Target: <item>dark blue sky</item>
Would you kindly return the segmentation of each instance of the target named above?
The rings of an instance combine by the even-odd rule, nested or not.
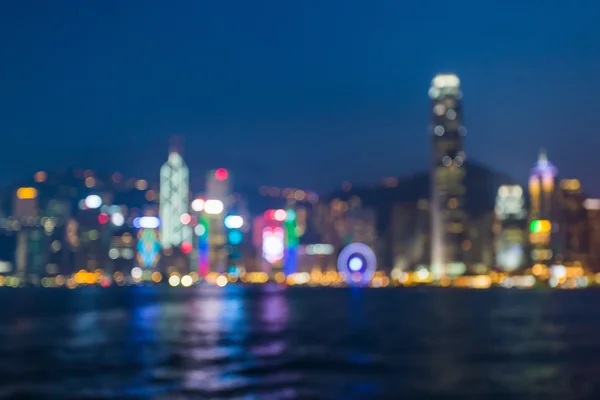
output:
[[[596,0],[508,0],[497,2],[476,0],[452,1],[347,0],[307,1],[280,0],[164,1],[24,1],[2,2],[0,14],[0,184],[41,169],[74,165],[115,170],[155,180],[166,155],[169,134],[185,134],[185,157],[195,178],[203,175],[206,168],[222,166],[232,168],[244,183],[323,188],[348,180],[364,182],[424,169],[429,164],[430,144],[427,129],[430,107],[427,92],[432,75],[445,71],[457,72],[463,83],[467,155],[523,180],[543,146],[563,175],[580,177],[593,194],[600,194],[597,172],[600,167],[600,2]]]

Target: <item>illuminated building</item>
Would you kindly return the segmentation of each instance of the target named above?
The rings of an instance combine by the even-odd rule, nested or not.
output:
[[[557,174],[557,170],[548,160],[545,152],[541,151],[539,155],[537,163],[531,171],[529,182],[530,208],[529,217],[530,225],[530,234],[529,238],[531,259],[533,264],[538,264],[549,265],[553,258],[552,241],[552,236],[554,217],[553,213],[554,193],[554,181]]]
[[[420,199],[417,203],[413,202],[398,203],[393,205],[389,230],[390,234],[390,243],[391,255],[393,264],[392,269],[397,274],[410,269],[417,269],[416,266],[429,265],[429,260],[430,254],[428,254],[429,244],[429,202],[425,199]]]
[[[289,207],[286,211],[286,218],[283,224],[285,236],[285,249],[286,253],[283,268],[283,273],[287,276],[292,274],[298,272],[298,248],[299,242],[296,219],[296,211]]]
[[[466,271],[463,251],[461,246],[466,237],[466,214],[464,210],[464,205],[466,190],[464,183],[465,171],[464,163],[466,158],[463,148],[463,141],[466,131],[462,124],[461,97],[460,82],[457,76],[452,74],[438,75],[433,79],[429,94],[432,99],[432,118],[431,133],[433,140],[433,160],[431,174],[431,199],[430,203],[431,243],[431,273],[433,280],[438,280],[446,276],[458,275]]]
[[[159,217],[161,222],[160,233],[160,238],[161,246],[168,249],[174,247],[178,247],[185,243],[192,244],[192,232],[191,227],[182,223],[181,218],[182,214],[189,212],[189,171],[181,155],[175,151],[171,151],[169,155],[168,160],[161,168],[160,173],[160,200]]]
[[[18,218],[29,217],[34,217],[38,216],[38,192],[36,188],[30,187],[22,187],[17,190],[15,196],[13,212],[13,216]]]
[[[526,241],[525,230],[526,216],[525,204],[523,194],[523,189],[518,185],[504,185],[499,188],[496,200],[495,211],[497,222],[495,245],[496,261],[496,265],[505,271],[510,272],[517,270],[525,265],[526,257],[525,249]]]
[[[588,212],[584,206],[585,196],[580,181],[576,179],[565,179],[560,181],[560,189],[558,192],[559,208],[558,213],[559,229],[557,233],[557,242],[559,245],[557,249],[557,256],[560,262],[570,265],[574,263],[579,263],[586,267],[589,263],[588,259],[590,246],[590,224],[588,218]]]
[[[157,217],[149,216],[145,216],[143,217],[139,217],[134,220],[134,226],[140,230],[138,230],[137,253],[137,262],[140,267],[149,269],[151,268],[155,268],[160,258],[160,244],[158,236],[158,228],[160,223]]]
[[[589,245],[589,252],[588,265],[591,270],[597,273],[600,272],[600,199],[593,199],[589,198],[584,201],[584,206],[587,211],[590,232],[589,237],[590,242]]]
[[[224,222],[225,212],[229,210],[230,205],[231,187],[231,175],[227,169],[220,168],[215,170],[209,171],[206,177],[206,186],[205,190],[206,202],[204,208],[205,219],[208,244],[210,270],[215,271],[220,273],[225,272],[228,256],[225,251],[225,247],[227,244],[227,233]]]

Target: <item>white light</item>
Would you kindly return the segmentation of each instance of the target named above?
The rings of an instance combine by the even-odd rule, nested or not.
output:
[[[131,275],[133,279],[137,280],[141,279],[143,273],[142,269],[138,267],[134,267],[131,271]]]
[[[227,285],[228,282],[226,277],[222,275],[216,279],[216,283],[219,287],[223,287]]]
[[[198,236],[201,236],[205,234],[206,230],[205,226],[201,224],[199,224],[194,227],[195,234]]]
[[[417,276],[419,280],[426,280],[429,276],[429,272],[427,269],[423,268],[422,268],[417,271]]]
[[[271,263],[274,263],[282,259],[284,255],[284,239],[283,230],[279,228],[274,229],[276,230],[265,229],[263,232],[263,243],[262,247],[263,255],[264,259]]]
[[[460,167],[461,165],[462,167],[463,161],[462,157],[458,156],[457,156],[454,161],[455,164]]]
[[[437,136],[441,136],[443,135],[445,131],[443,127],[439,125],[434,128],[434,132]]]
[[[111,248],[108,253],[109,257],[114,260],[118,258],[119,256],[119,250],[115,248]]]
[[[155,229],[159,227],[160,226],[160,222],[159,218],[152,216],[146,216],[142,217],[139,217],[134,220],[134,226],[138,228],[149,229]]]
[[[591,199],[586,199],[584,202],[584,207],[588,210],[600,210],[600,199],[593,199],[589,198]]]
[[[432,82],[433,87],[437,88],[458,87],[460,84],[460,80],[456,75],[452,74],[442,74],[435,76]]]
[[[333,254],[335,249],[332,245],[328,244],[315,244],[311,245],[307,245],[305,248],[305,253],[308,255],[328,255]]]
[[[242,227],[243,225],[243,219],[241,216],[235,215],[229,215],[224,219],[224,223],[227,229],[238,229]]]
[[[452,160],[449,156],[445,156],[442,158],[442,162],[444,166],[450,166],[452,164]]]
[[[170,286],[174,287],[179,285],[180,281],[180,280],[179,276],[175,275],[171,275],[168,281]]]
[[[354,272],[357,272],[361,270],[364,264],[362,260],[358,257],[354,257],[349,260],[348,265],[349,269]]]
[[[456,118],[457,114],[455,110],[451,109],[449,109],[446,114],[446,117],[450,120],[454,120]]]
[[[204,211],[208,214],[216,215],[222,213],[224,209],[224,205],[222,201],[218,200],[207,200],[205,203],[204,207]]]
[[[279,209],[274,212],[274,216],[275,220],[280,221],[280,222],[285,220],[287,216],[287,212],[286,211],[282,209]]]
[[[190,224],[192,219],[190,215],[191,214],[185,213],[180,216],[180,220],[181,224],[186,225]]]
[[[436,104],[434,108],[434,113],[439,116],[441,116],[445,113],[446,109],[445,105],[441,104]]]
[[[126,259],[133,259],[134,254],[132,249],[126,248],[121,251],[121,253],[122,257]]]
[[[192,277],[189,275],[184,275],[181,279],[180,281],[182,286],[186,287],[190,287],[192,285],[193,281]]]
[[[84,205],[89,209],[96,209],[102,206],[102,200],[100,196],[96,195],[88,195],[84,201]]]
[[[115,213],[111,215],[111,220],[112,224],[118,227],[122,226],[124,224],[125,220],[125,219],[122,213],[118,212]]]
[[[191,207],[193,211],[200,212],[204,210],[205,206],[205,200],[200,198],[196,198],[198,199],[194,199],[191,204]]]
[[[561,265],[556,265],[551,267],[551,274],[559,280],[566,277],[567,273],[565,266]]]

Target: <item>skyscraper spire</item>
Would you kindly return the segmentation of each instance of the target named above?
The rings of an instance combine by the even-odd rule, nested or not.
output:
[[[545,149],[543,148],[541,148],[538,157],[538,162],[543,163],[547,162],[548,160],[547,153]]]

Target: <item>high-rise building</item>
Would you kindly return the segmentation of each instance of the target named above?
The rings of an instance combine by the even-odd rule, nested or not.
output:
[[[463,141],[466,131],[462,123],[460,79],[454,74],[440,74],[433,79],[429,94],[432,100],[432,118],[431,133],[433,140],[433,158],[431,174],[431,202],[430,206],[432,239],[431,252],[431,272],[433,280],[438,280],[443,277],[459,275],[465,271],[465,264],[462,243],[466,238],[466,214],[464,210],[465,194],[466,190],[464,185],[465,169],[464,164],[466,156],[463,147]]]
[[[498,189],[498,193],[496,198],[495,213],[497,224],[495,243],[496,265],[505,271],[510,272],[517,270],[525,265],[526,257],[525,249],[526,239],[525,233],[526,213],[522,187],[518,185],[503,185]]]
[[[192,231],[190,226],[182,223],[181,218],[182,214],[189,213],[189,171],[181,155],[175,151],[171,151],[169,155],[168,160],[161,168],[160,173],[160,198],[159,215],[161,223],[160,230],[160,243],[163,248],[169,248],[181,246],[184,243],[192,244]]]
[[[576,263],[587,267],[589,263],[590,234],[591,230],[588,218],[588,212],[584,205],[586,199],[580,181],[576,179],[564,179],[560,181],[559,200],[560,208],[558,218],[558,236],[557,240],[558,244],[556,250],[561,262],[570,265]]]
[[[530,224],[530,236],[529,240],[531,248],[531,259],[534,264],[542,264],[548,266],[553,259],[552,242],[553,223],[555,210],[553,210],[554,196],[554,182],[558,171],[548,159],[545,151],[541,151],[539,155],[537,163],[531,171],[529,180],[530,208],[529,218]]]

